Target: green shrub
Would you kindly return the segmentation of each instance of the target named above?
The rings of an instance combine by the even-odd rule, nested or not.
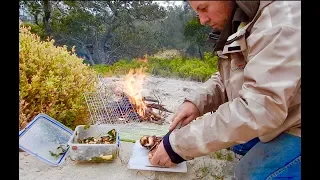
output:
[[[22,128],[39,113],[45,113],[69,127],[73,129],[76,125],[86,123],[89,118],[88,110],[84,98],[83,93],[89,91],[94,91],[97,74],[87,65],[83,63],[83,59],[78,58],[73,50],[69,53],[66,47],[58,47],[54,46],[54,40],[46,41],[41,41],[39,36],[30,32],[30,28],[25,27],[24,25],[20,24],[19,33],[19,62],[20,84],[19,88],[20,110],[20,129]]]
[[[121,60],[110,66],[104,65],[96,65],[92,67],[99,73],[106,76],[119,75],[124,75],[128,73],[130,69],[134,69],[139,68],[143,66],[147,67],[147,73],[159,76],[166,77],[176,77],[188,79],[195,81],[205,82],[211,75],[217,71],[217,65],[218,57],[209,53],[204,53],[204,59],[202,60],[195,58],[183,59],[185,58],[179,57],[167,58],[163,59],[158,57],[149,57],[147,63],[140,62],[135,59],[131,60],[132,61],[126,60]]]
[[[44,28],[43,23],[40,23],[39,25],[31,23],[25,22],[24,25],[26,27],[30,27],[30,32],[34,34],[38,34],[36,35],[40,36],[40,39],[43,40],[47,38],[47,36]]]
[[[113,74],[111,67],[112,66],[108,66],[104,64],[98,64],[91,67],[99,74],[106,76],[112,76]]]

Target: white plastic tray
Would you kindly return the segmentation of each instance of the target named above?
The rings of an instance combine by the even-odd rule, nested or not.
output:
[[[147,167],[149,166],[153,166],[150,162],[148,156],[148,150],[142,146],[141,145],[139,141],[140,140],[137,140],[133,148],[132,156],[131,157],[129,161],[128,166],[129,169],[140,170],[160,171],[169,172],[175,172],[186,173],[187,171],[187,166],[186,162],[181,162],[183,163],[178,164],[173,167],[168,168],[164,167]]]

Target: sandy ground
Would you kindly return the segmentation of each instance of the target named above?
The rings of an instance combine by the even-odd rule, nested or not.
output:
[[[203,157],[196,158],[193,160],[187,162],[188,169],[188,173],[173,173],[163,172],[145,171],[131,170],[127,168],[127,164],[130,158],[132,149],[134,144],[126,142],[121,142],[119,156],[113,163],[77,163],[67,158],[63,165],[57,167],[53,167],[24,152],[19,152],[19,175],[21,180],[69,180],[73,179],[82,180],[103,180],[107,179],[114,180],[137,179],[141,180],[150,179],[154,180],[179,179],[187,180],[196,179],[231,179],[232,166],[237,162],[239,157],[237,157],[231,152],[226,150],[222,150],[217,153]],[[201,83],[176,79],[153,77],[148,77],[144,80],[142,95],[153,97],[155,93],[160,99],[162,104],[168,109],[174,112],[183,101],[184,97],[196,89]],[[161,130],[165,133],[173,114],[168,114],[165,124],[161,125],[151,124],[145,125],[145,127],[151,127]],[[104,78],[106,84],[115,84],[120,83],[124,79],[120,77]]]

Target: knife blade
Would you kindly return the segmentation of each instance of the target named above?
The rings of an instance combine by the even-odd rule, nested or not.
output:
[[[146,166],[146,167],[150,167],[161,168],[168,168],[170,167],[161,166],[147,165]]]
[[[161,143],[162,139],[163,141],[164,135],[162,138],[149,149],[149,153],[150,152],[160,143]],[[175,129],[180,129],[181,127],[181,122],[179,122],[177,126],[176,125]],[[172,132],[174,129],[173,130],[169,130],[169,131],[166,135]]]

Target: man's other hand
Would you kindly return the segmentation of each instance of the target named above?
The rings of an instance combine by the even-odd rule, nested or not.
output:
[[[180,121],[182,127],[188,124],[193,120],[194,120],[201,115],[198,109],[193,103],[186,101],[185,102],[181,104],[178,110],[175,114],[172,119],[172,122],[169,128],[170,131],[174,129]]]
[[[164,141],[162,141],[157,148],[153,156],[152,155],[151,163],[152,165],[161,166],[170,167],[175,165],[175,164],[171,162],[171,160],[164,147],[163,142]]]

